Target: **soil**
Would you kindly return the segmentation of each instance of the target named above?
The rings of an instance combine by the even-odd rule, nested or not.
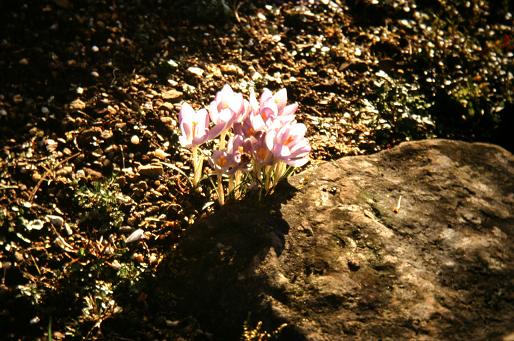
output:
[[[151,279],[158,273],[161,261],[175,249],[192,222],[215,211],[207,185],[203,192],[192,190],[185,175],[190,174],[189,154],[178,146],[177,114],[183,100],[198,107],[207,105],[226,82],[246,95],[251,84],[259,91],[266,87],[274,91],[286,87],[290,102],[299,102],[298,120],[307,125],[312,149],[312,164],[351,155],[373,153],[407,140],[438,137],[494,142],[514,151],[510,133],[513,117],[513,4],[507,1],[415,1],[411,0],[231,1],[189,1],[43,0],[34,2],[9,0],[0,2],[0,302],[0,331],[9,339],[48,337],[126,339],[210,338],[210,330],[203,330],[196,317],[168,309],[157,312],[145,308],[152,295]]]

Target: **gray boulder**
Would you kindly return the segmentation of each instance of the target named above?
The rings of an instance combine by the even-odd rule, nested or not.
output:
[[[170,290],[181,299],[178,306],[197,318],[204,328],[220,339],[238,339],[244,320],[261,321],[270,330],[286,322],[281,339],[301,340],[385,339],[468,340],[514,340],[514,156],[501,148],[493,145],[443,140],[429,140],[406,143],[374,155],[351,157],[321,164],[293,177],[269,199],[259,202],[250,199],[230,205],[195,225],[168,264]]]

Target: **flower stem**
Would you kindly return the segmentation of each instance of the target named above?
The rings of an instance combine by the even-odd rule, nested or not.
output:
[[[234,190],[234,197],[236,200],[240,198],[240,190],[242,174],[241,170],[237,170],[235,173],[234,178],[235,185]]]
[[[221,207],[222,206],[223,206],[225,202],[225,200],[224,189],[222,180],[222,176],[221,174],[217,176],[217,187],[218,201]]]
[[[218,150],[223,150],[225,148],[226,142],[226,137],[227,133],[226,131],[221,133],[219,142],[218,146]]]
[[[234,175],[230,175],[228,181],[228,193],[229,195],[234,197],[235,199],[235,177]]]
[[[277,161],[276,165],[275,163],[273,182],[273,188],[275,188],[279,181],[282,177],[286,168],[286,164],[282,161]]]
[[[193,146],[192,150],[192,154],[193,174],[193,178],[192,182],[194,187],[196,188],[201,179],[203,164],[203,154],[199,154],[198,152],[198,148]]]

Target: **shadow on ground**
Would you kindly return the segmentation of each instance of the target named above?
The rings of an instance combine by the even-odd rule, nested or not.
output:
[[[261,263],[272,248],[278,256],[282,252],[289,227],[280,212],[281,204],[295,193],[295,189],[284,183],[272,197],[260,201],[253,197],[227,204],[213,215],[198,222],[189,230],[176,250],[170,252],[169,257],[162,262],[156,277],[147,279],[137,285],[140,289],[131,300],[127,300],[127,291],[120,291],[116,294],[121,302],[125,301],[124,312],[107,321],[109,328],[114,335],[129,337],[136,335],[147,336],[148,331],[141,317],[151,315],[156,319],[153,324],[168,331],[167,335],[186,335],[192,338],[204,339],[235,340],[241,337],[245,320],[254,326],[260,321],[252,319],[253,315],[269,317],[264,323],[265,330],[272,330],[283,322],[268,311],[269,307],[262,305],[258,295],[267,289],[266,279],[255,276],[254,271]],[[285,337],[293,337],[297,340],[303,339],[293,328],[287,328],[281,333]]]

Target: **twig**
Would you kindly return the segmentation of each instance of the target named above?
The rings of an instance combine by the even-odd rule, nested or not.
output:
[[[57,163],[57,165],[51,169],[47,169],[32,191],[29,196],[29,202],[32,202],[33,199],[40,187],[42,183],[52,172],[54,170],[63,164],[81,154],[81,152],[78,152],[74,154]]]
[[[18,189],[19,187],[15,185],[0,185],[0,190],[13,189]]]

